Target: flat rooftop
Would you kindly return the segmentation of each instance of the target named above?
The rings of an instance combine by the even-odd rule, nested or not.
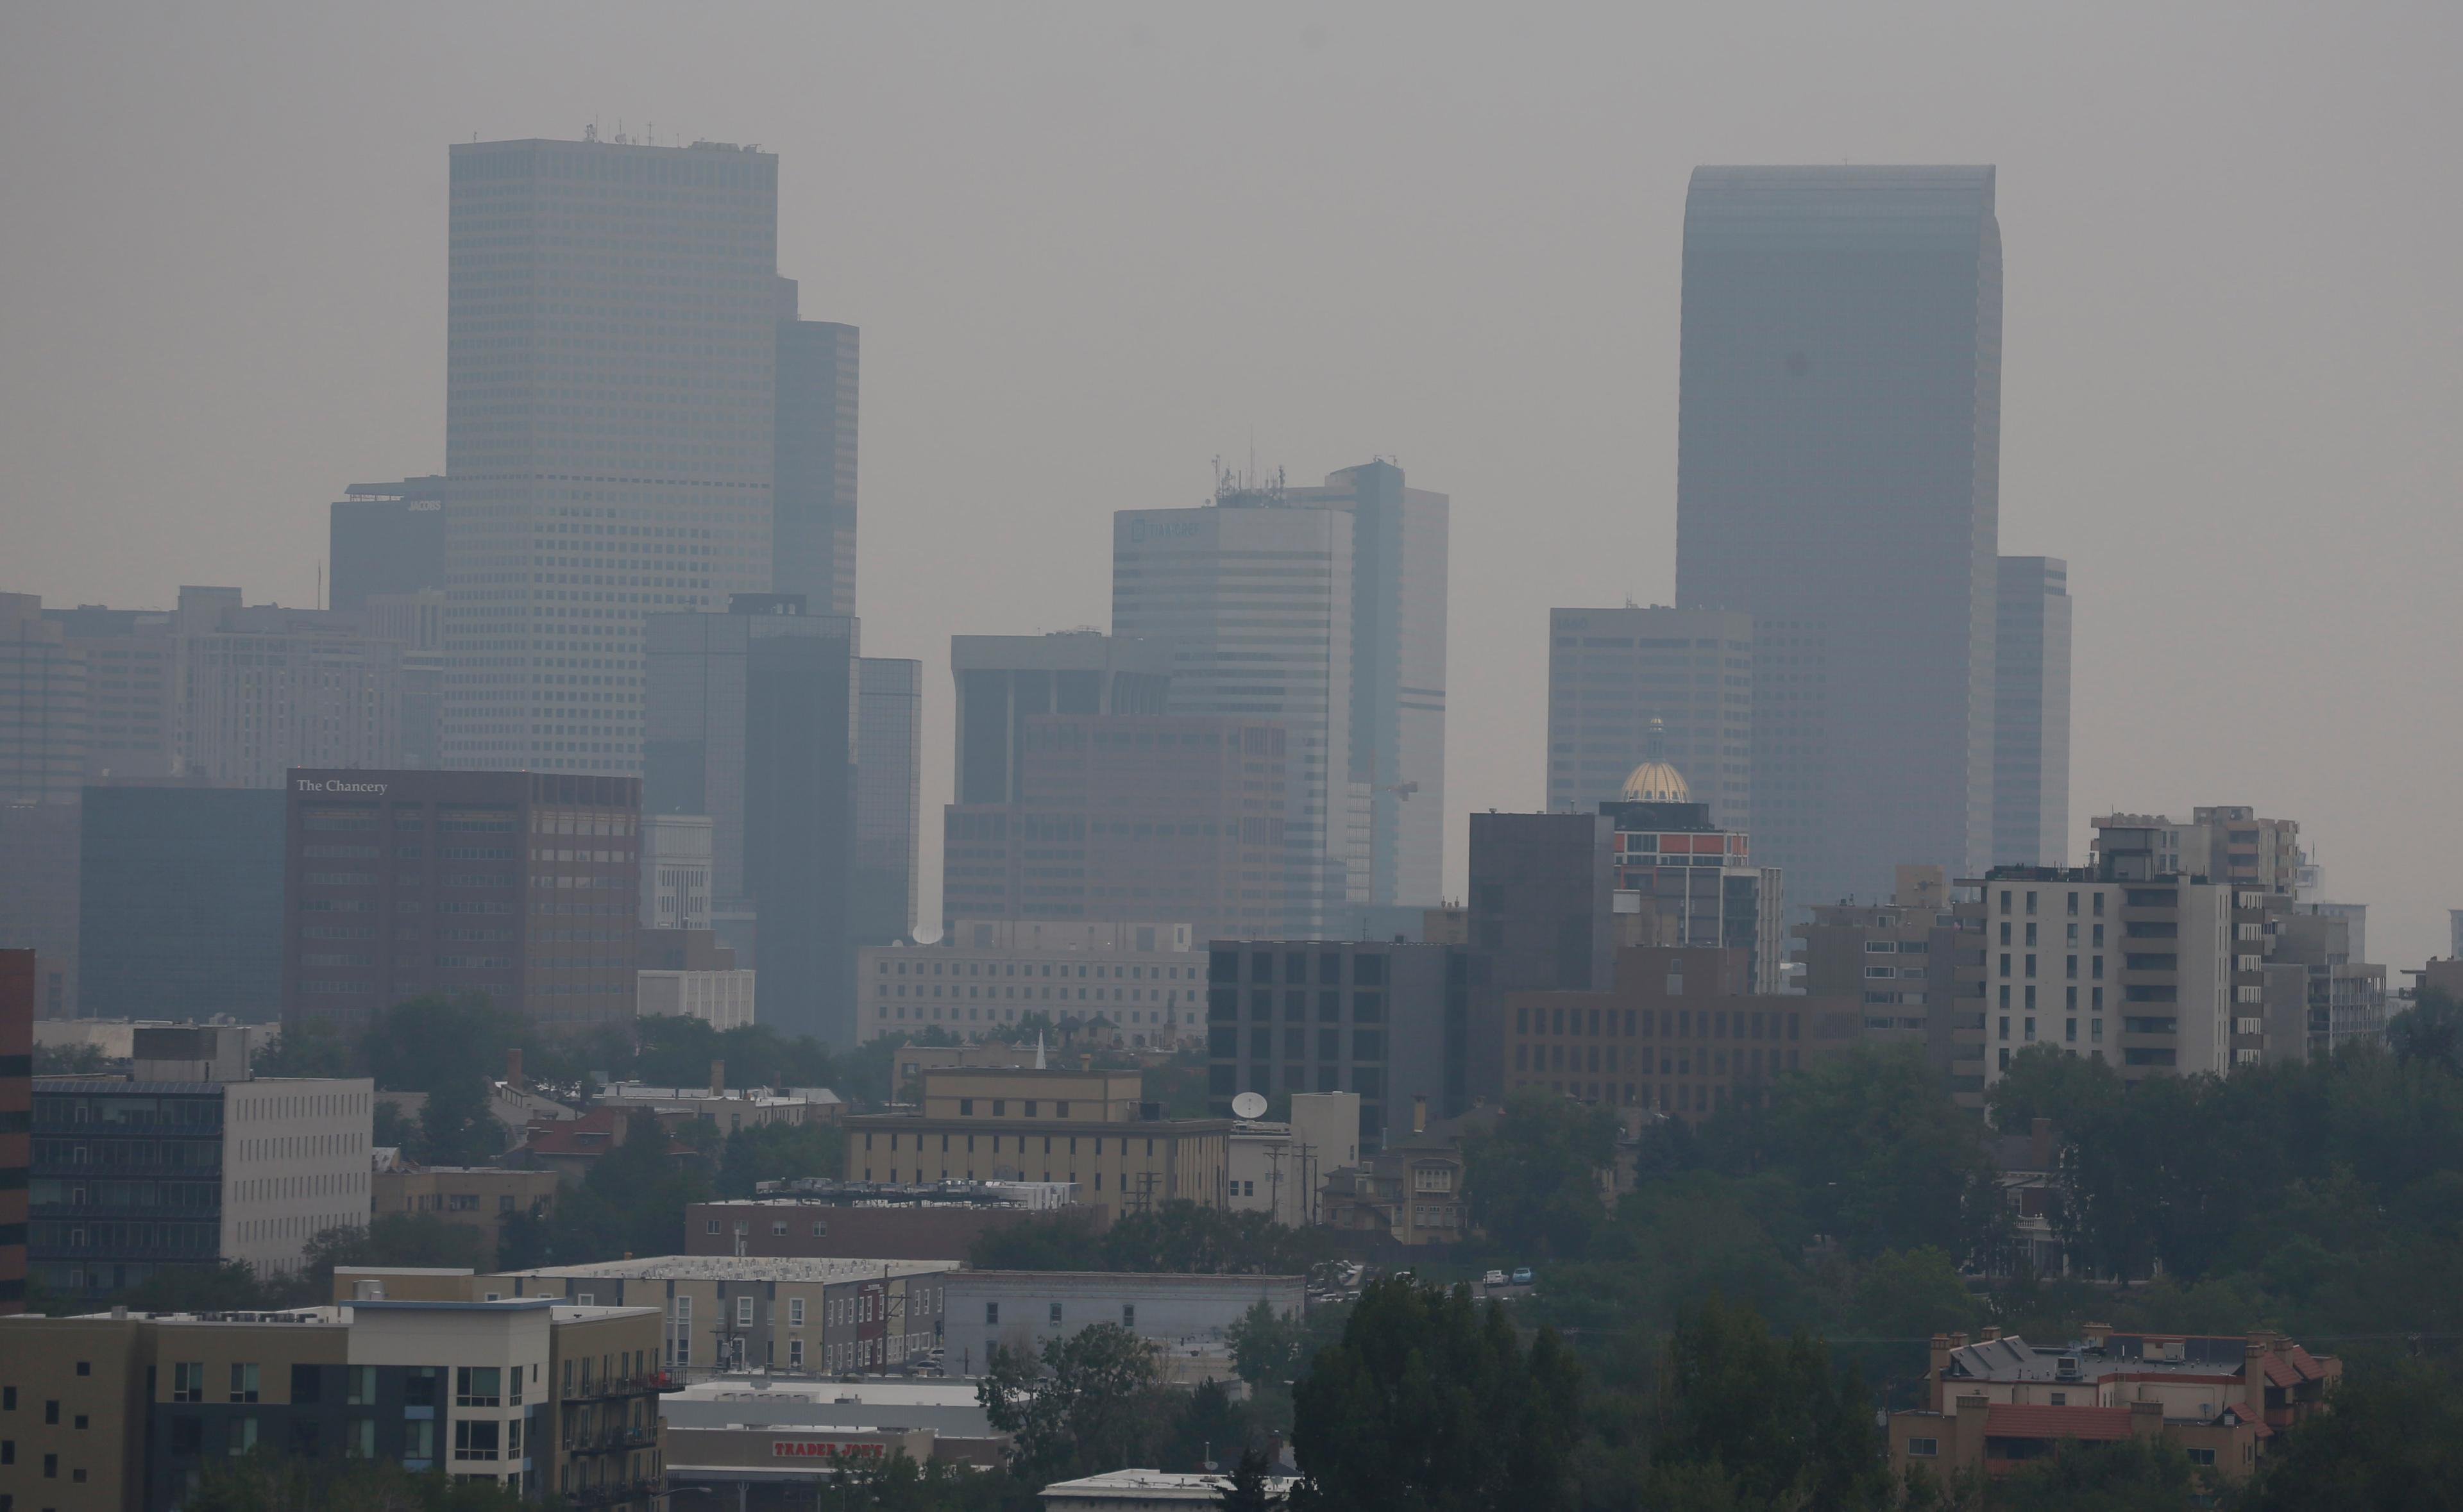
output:
[[[506,1277],[567,1280],[598,1279],[635,1280],[782,1281],[830,1284],[948,1272],[960,1268],[957,1262],[824,1258],[711,1256],[668,1256],[547,1267],[491,1274]]]

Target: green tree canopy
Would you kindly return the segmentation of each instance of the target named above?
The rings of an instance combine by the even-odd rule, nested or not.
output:
[[[1846,1509],[1887,1505],[1888,1487],[1868,1401],[1855,1376],[1834,1369],[1826,1349],[1804,1334],[1776,1339],[1758,1315],[1712,1297],[1691,1311],[1668,1339],[1659,1387],[1658,1423],[1651,1453],[1654,1474],[1695,1485],[1705,1474],[1724,1478],[1743,1506]]]
[[[995,1345],[976,1393],[992,1427],[1013,1436],[1010,1466],[1022,1481],[1035,1485],[1154,1461],[1144,1454],[1161,1441],[1169,1424],[1157,1392],[1161,1372],[1157,1347],[1118,1324],[1098,1323],[1068,1336],[1046,1341],[1039,1357],[1023,1350]]]
[[[1615,1160],[1617,1129],[1614,1113],[1534,1086],[1513,1091],[1492,1132],[1474,1134],[1465,1141],[1466,1181],[1473,1219],[1495,1243],[1525,1246],[1553,1257],[1578,1256],[1587,1250],[1604,1212],[1601,1180]]]
[[[2104,1060],[2074,1054],[2056,1044],[2040,1043],[2020,1048],[1985,1095],[1995,1127],[2007,1134],[2025,1134],[2039,1115],[2062,1130],[2119,1104],[2125,1088],[2116,1070]]]

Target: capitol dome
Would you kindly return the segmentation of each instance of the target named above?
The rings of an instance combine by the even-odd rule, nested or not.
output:
[[[1628,802],[1689,803],[1689,788],[1683,774],[1664,758],[1665,736],[1664,721],[1653,718],[1643,761],[1632,769],[1624,783],[1622,799]]]

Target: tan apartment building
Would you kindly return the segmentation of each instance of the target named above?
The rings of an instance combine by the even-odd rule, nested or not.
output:
[[[1980,1108],[1984,1082],[1981,1043],[1953,1036],[1959,1011],[1956,966],[1973,943],[1962,934],[1944,868],[1928,865],[1901,865],[1891,899],[1885,904],[1843,903],[1813,905],[1810,921],[1796,926],[1798,986],[1809,996],[1849,999],[1863,1004],[1863,1036],[1867,1043],[1915,1046],[1945,1076],[1961,1106]]]
[[[1524,992],[1506,995],[1507,1087],[1539,1086],[1582,1101],[1643,1108],[1697,1122],[1738,1099],[1758,1099],[1776,1077],[1854,1046],[1862,1036],[1863,1015],[1854,998],[1752,994],[1749,957],[1743,949],[1626,947],[1617,952],[1614,987],[1607,992]]]
[[[1008,918],[956,920],[938,945],[875,945],[858,951],[859,1043],[895,1032],[913,1032],[936,1025],[963,1037],[1039,1012],[1052,1020],[1102,1018],[1117,1027],[1122,1044],[1138,1048],[1168,1048],[1202,1036],[1206,953],[1190,923]]]
[[[11,1318],[0,1328],[0,1493],[17,1505],[130,1512],[179,1505],[206,1466],[254,1451],[301,1459],[393,1459],[408,1469],[493,1481],[528,1495],[590,1488],[594,1503],[626,1512],[649,1512],[664,1476],[656,1397],[659,1316],[652,1308],[578,1308],[543,1302],[365,1301],[264,1313],[98,1314],[76,1318]],[[583,1355],[605,1363],[578,1389],[559,1389],[559,1363]],[[611,1443],[598,1427],[611,1402],[634,1430]]]
[[[521,1170],[488,1167],[425,1166],[380,1159],[371,1177],[372,1218],[397,1214],[428,1214],[450,1225],[472,1230],[481,1237],[485,1254],[491,1259],[496,1255],[505,1222],[518,1213],[542,1218],[553,1208],[560,1179],[553,1170]]]
[[[757,1369],[801,1374],[870,1372],[926,1359],[940,1344],[943,1279],[956,1266],[952,1262],[741,1257],[729,1255],[655,1257],[495,1273],[338,1266],[335,1283],[338,1299],[372,1289],[382,1294],[487,1301],[544,1297],[576,1307],[653,1307],[663,1317],[665,1369],[678,1375]]]
[[[1081,1200],[1123,1215],[1182,1199],[1213,1207],[1227,1205],[1230,1120],[1165,1120],[1158,1106],[1144,1101],[1141,1072],[954,1068],[926,1070],[920,1112],[847,1117],[846,1179],[865,1181],[1012,1180],[1079,1183]]]

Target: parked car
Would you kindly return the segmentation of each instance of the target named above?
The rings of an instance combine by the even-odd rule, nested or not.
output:
[[[1532,1285],[1536,1279],[1533,1269],[1528,1266],[1515,1267],[1512,1274],[1512,1284],[1517,1285]]]
[[[1486,1272],[1482,1279],[1482,1286],[1490,1288],[1500,1287],[1507,1285],[1507,1275],[1503,1270],[1492,1269]]]

